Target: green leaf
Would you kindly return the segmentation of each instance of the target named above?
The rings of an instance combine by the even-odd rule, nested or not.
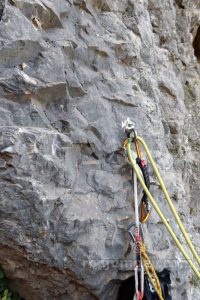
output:
[[[5,289],[3,295],[2,300],[11,300],[11,298],[10,298],[8,289]]]
[[[21,299],[18,293],[14,291],[15,292],[10,291],[8,288],[7,279],[5,274],[1,265],[0,266],[0,300],[21,300]]]

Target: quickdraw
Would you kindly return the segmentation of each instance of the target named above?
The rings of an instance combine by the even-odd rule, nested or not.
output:
[[[200,274],[197,268],[193,263],[191,259],[185,251],[168,222],[161,211],[157,205],[155,200],[149,190],[150,185],[149,178],[146,167],[142,159],[139,145],[142,145],[143,148],[155,173],[166,200],[185,239],[194,257],[200,266],[200,259],[186,232],[178,215],[170,198],[163,181],[147,146],[143,139],[137,135],[134,127],[134,123],[128,118],[122,125],[128,137],[127,138],[124,143],[124,147],[126,150],[128,158],[134,172],[134,179],[136,176],[142,187],[144,192],[141,203],[142,205],[142,210],[140,204],[140,219],[141,223],[145,222],[149,216],[150,211],[148,201],[149,200],[154,208],[158,214],[161,220],[167,229],[182,254],[196,275],[200,280]],[[145,270],[159,298],[159,299],[163,299],[161,290],[157,281],[155,271],[152,267],[147,256],[144,244],[140,242],[140,256],[143,260],[143,264],[145,265]],[[132,144],[136,145],[135,146],[138,158],[136,160],[132,157],[131,148]],[[146,268],[148,264],[152,270],[150,274]],[[142,172],[143,179],[138,169],[138,164]],[[134,190],[137,190],[135,183],[134,185]],[[136,198],[136,194],[134,192],[134,198]],[[138,211],[137,207],[134,208]],[[140,294],[142,292],[140,288]],[[137,300],[140,298],[136,298]],[[137,218],[137,212],[136,213]]]

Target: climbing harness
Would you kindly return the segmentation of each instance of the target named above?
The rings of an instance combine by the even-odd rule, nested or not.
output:
[[[167,220],[157,205],[155,200],[149,190],[148,183],[146,183],[144,174],[142,171],[143,179],[138,169],[138,165],[137,161],[133,158],[131,150],[132,143],[136,144],[135,145],[138,158],[140,153],[139,146],[141,144],[143,148],[155,173],[166,200],[184,237],[194,257],[200,266],[200,259],[190,240],[176,211],[167,191],[156,165],[144,140],[136,134],[134,123],[128,118],[122,125],[128,137],[124,142],[124,146],[126,150],[129,161],[131,163],[134,173],[137,177],[138,180],[142,187],[144,192],[159,216],[161,220],[167,229],[182,254],[196,275],[200,280],[200,273],[186,252],[169,224]],[[143,257],[143,263],[144,259],[149,263],[146,254],[145,248],[141,243],[140,245],[141,257]],[[158,291],[155,289],[159,298],[159,287]],[[156,281],[155,274],[153,275],[154,281]],[[145,270],[148,276],[148,271]],[[151,282],[151,278],[149,277],[149,278]]]

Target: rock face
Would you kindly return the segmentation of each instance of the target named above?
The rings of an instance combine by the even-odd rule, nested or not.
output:
[[[127,225],[134,220],[133,194],[130,182],[130,166],[118,151],[124,138],[120,123],[128,116],[134,120],[138,132],[143,136],[150,148],[185,226],[198,250],[200,246],[199,196],[200,152],[200,81],[198,61],[200,57],[200,34],[199,1],[179,0],[115,0],[6,0],[0,4],[0,168],[0,215],[1,219],[0,240],[0,261],[13,285],[25,299],[60,300],[116,299],[117,291],[121,281],[132,275],[134,251],[126,231]],[[171,269],[173,299],[200,299],[199,285],[156,214],[152,212],[151,217],[145,226],[145,240],[153,262],[158,271],[167,266]],[[152,176],[152,191],[176,233],[181,237],[176,225],[155,181]]]

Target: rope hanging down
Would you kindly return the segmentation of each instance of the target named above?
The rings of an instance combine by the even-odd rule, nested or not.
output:
[[[146,252],[146,249],[144,243],[142,242],[140,246],[141,250],[141,254],[142,260],[144,267],[146,273],[155,291],[158,296],[159,300],[164,300],[163,296],[162,295],[162,291],[161,289],[159,280],[154,268]]]
[[[140,227],[138,209],[138,204],[137,185],[137,177],[135,173],[135,171],[133,175],[134,191],[134,196],[135,216],[135,233],[136,253],[136,258],[134,270],[135,274],[135,295],[134,299],[138,300],[142,300],[144,292],[144,269],[141,258],[141,252],[140,247],[141,243],[140,236]]]
[[[147,167],[144,160],[142,160],[141,153],[139,145],[139,144],[136,139],[135,142],[135,146],[137,154],[137,156],[136,160],[137,164],[140,168],[144,179],[145,184],[149,191],[150,187],[150,179]],[[150,215],[151,208],[149,203],[148,198],[145,192],[143,192],[143,195],[140,204],[140,221],[142,224],[146,222]],[[123,147],[124,148],[126,149],[127,144],[128,140],[125,140]]]
[[[136,258],[134,266],[135,288],[134,300],[142,300],[144,295],[144,270],[149,279],[149,281],[158,297],[159,300],[164,300],[162,293],[162,288],[161,290],[160,282],[153,266],[146,252],[146,247],[145,249],[143,234],[142,229],[142,225],[148,218],[150,214],[150,206],[146,195],[144,192],[140,204],[140,209],[138,203],[137,180],[137,176],[134,171],[132,174],[133,179],[134,195],[135,219],[135,223],[129,224],[128,231],[133,241],[136,245]],[[137,154],[136,162],[140,168],[146,185],[149,190],[150,187],[150,180],[148,170],[144,160],[142,160],[140,149],[138,142],[135,139],[135,146]],[[131,229],[134,224],[135,230],[135,239],[132,234]],[[140,217],[138,216],[140,212]]]
[[[134,124],[128,118],[123,124],[125,130],[128,134],[128,138],[124,144],[127,150],[128,158],[139,181],[145,193],[167,229],[182,254],[196,275],[200,280],[200,274],[198,270],[182,246],[180,242],[174,233],[171,227],[166,219],[163,214],[158,207],[154,198],[149,191],[138,169],[136,162],[132,156],[131,151],[131,147],[132,143],[136,141],[142,145],[152,166],[164,195],[167,202],[183,235],[194,257],[200,266],[200,259],[191,242],[175,209],[172,201],[170,198],[159,172],[155,163],[145,142],[141,137],[137,136],[136,132],[134,128]]]

